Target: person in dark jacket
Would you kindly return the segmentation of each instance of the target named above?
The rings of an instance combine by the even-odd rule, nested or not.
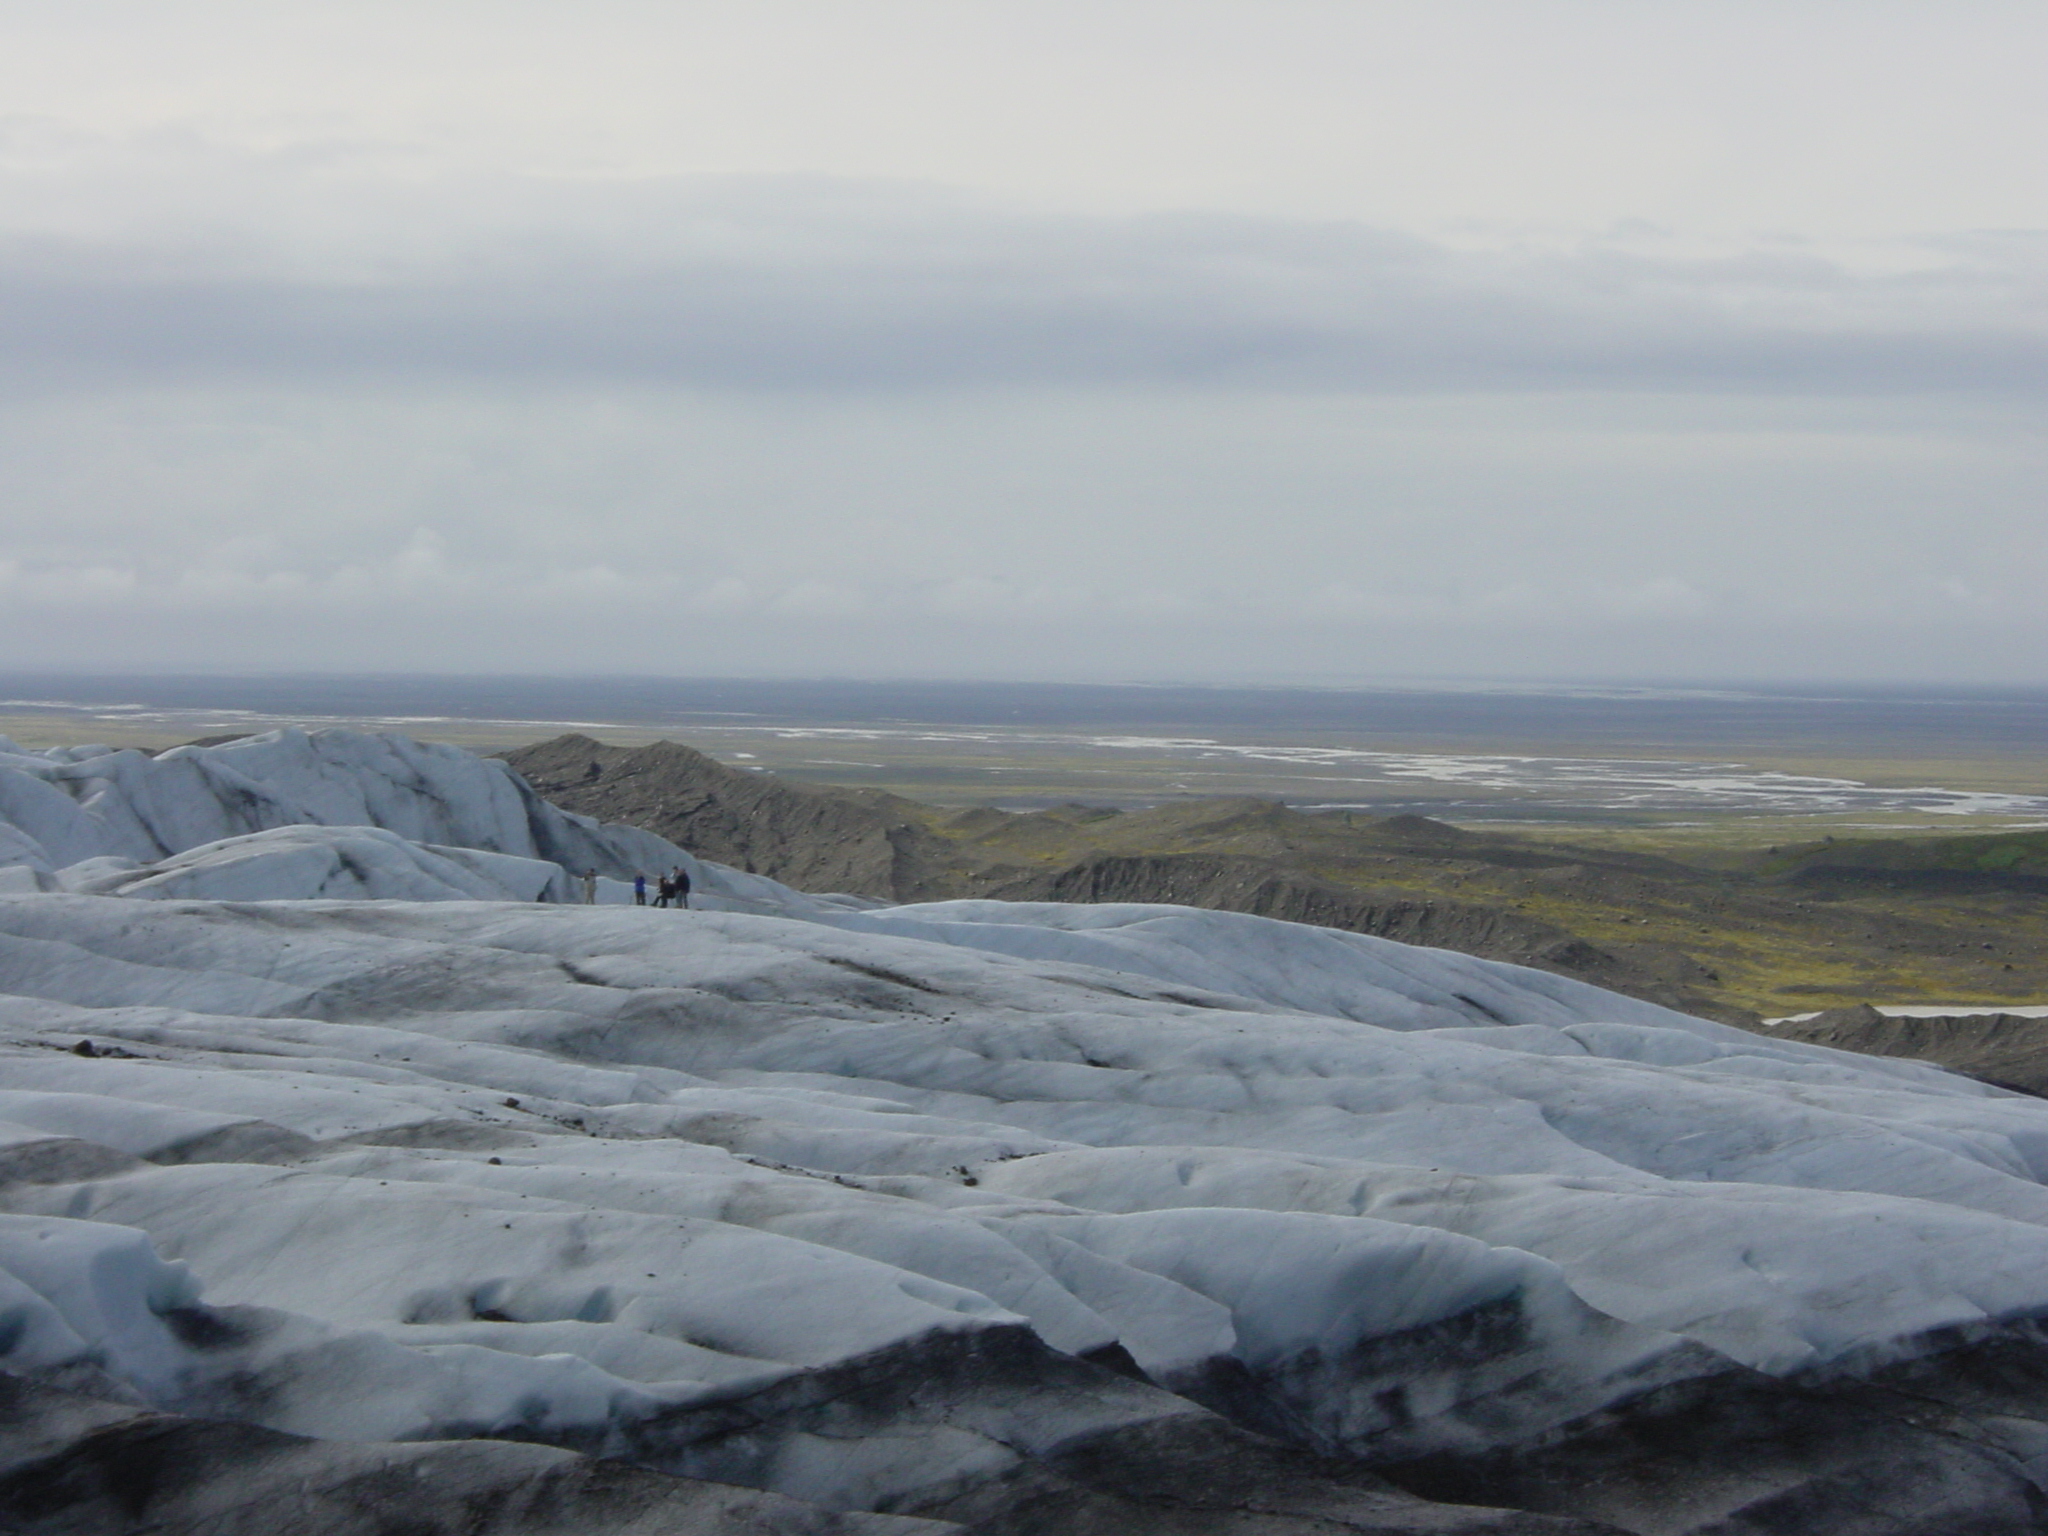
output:
[[[673,872],[672,883],[675,905],[681,908],[687,908],[689,904],[688,898],[691,890],[691,881],[686,871],[678,866]]]

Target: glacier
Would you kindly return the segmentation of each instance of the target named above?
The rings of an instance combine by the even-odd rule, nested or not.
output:
[[[952,902],[901,906],[791,889],[548,805],[502,763],[392,735],[289,731],[166,752],[0,749],[0,1517],[26,1530],[130,1529],[91,1446],[198,1445],[152,1485],[151,1529],[225,1530],[221,1479],[299,1490],[295,1529],[345,1531],[381,1478],[431,1476],[468,1513],[419,1528],[848,1531],[1987,1531],[2048,1529],[2048,1104],[1921,1065],[1765,1038],[1518,966],[1267,919],[1173,907]],[[690,869],[692,911],[634,907],[632,875]],[[54,1483],[83,1491],[45,1517],[27,1491]],[[251,1494],[246,1529],[279,1529],[277,1504]]]

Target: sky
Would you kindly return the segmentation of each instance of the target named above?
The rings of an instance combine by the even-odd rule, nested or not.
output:
[[[14,669],[516,672],[1314,682],[1440,677],[2048,682],[2048,91],[2048,6],[2020,3],[1783,0],[599,0],[0,1],[0,653]]]

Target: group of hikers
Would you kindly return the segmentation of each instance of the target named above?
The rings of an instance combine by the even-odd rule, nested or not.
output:
[[[669,875],[657,877],[655,899],[652,904],[658,907],[673,906],[687,908],[691,885],[687,872],[679,865]],[[634,882],[635,905],[648,905],[648,883],[644,874],[636,874]]]
[[[692,883],[686,870],[678,866],[670,874],[657,877],[653,906],[687,908]],[[583,904],[597,904],[597,875],[595,869],[587,869],[581,878]],[[636,873],[633,884],[635,905],[648,906],[649,883],[644,873]]]

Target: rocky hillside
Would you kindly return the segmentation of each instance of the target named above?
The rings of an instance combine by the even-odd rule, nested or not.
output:
[[[2036,895],[2048,894],[2048,833],[2028,832],[1931,838],[1833,839],[1788,850],[1776,851],[1761,864],[1762,873],[1813,888],[1847,887],[1940,892],[2023,892]]]
[[[1588,857],[1622,875],[1665,863],[1635,855],[1550,852],[1475,836],[1414,816],[1356,824],[1254,799],[1204,801],[1129,813],[1077,806],[1021,815],[983,808],[954,814],[880,792],[809,786],[728,766],[677,742],[625,749],[569,734],[503,756],[544,798],[569,810],[645,828],[710,859],[814,891],[838,891],[898,902],[972,897],[1087,902],[1170,902],[1312,923],[1536,966],[1706,1016],[1742,1021],[1756,1016],[1715,996],[1713,970],[1669,946],[1632,940],[1599,944],[1571,928],[1504,903],[1463,900],[1437,891],[1462,864],[1485,863],[1526,872],[1578,867]]]
[[[1709,970],[1680,953],[1642,944],[1617,954],[1552,923],[1499,907],[1386,890],[1356,889],[1258,857],[1204,854],[1102,855],[1085,858],[1052,874],[1026,877],[993,892],[1005,899],[1092,902],[1166,902],[1247,913],[1357,932],[1528,965],[1569,975],[1690,1012],[1742,1020],[1741,1010],[1727,1010],[1706,989],[1715,979]]]
[[[1713,869],[1652,853],[1466,830],[1411,815],[1384,819],[1304,813],[1262,798],[1190,798],[1132,811],[1073,805],[1026,813],[936,808],[878,791],[807,785],[730,767],[675,742],[628,750],[572,735],[504,754],[544,797],[569,809],[646,828],[710,858],[814,891],[840,891],[895,902],[971,897],[1088,902],[1171,902],[1303,921],[1528,964],[1730,1023],[1869,1002],[2024,1003],[2048,997],[2048,902],[2039,886],[2042,834],[1830,842],[1724,858]]]
[[[927,829],[925,808],[886,793],[806,787],[768,774],[734,770],[687,746],[665,741],[629,750],[573,733],[502,755],[545,799],[568,810],[653,831],[708,859],[813,891],[832,891],[902,901],[955,893],[931,885],[927,868],[945,858],[947,843]]]
[[[1778,1026],[1773,1032],[1777,1037],[1873,1054],[1934,1062],[1978,1079],[2039,1096],[2048,1096],[2048,1019],[2004,1013],[1922,1017],[1888,1016],[1867,1005],[1824,1011],[1812,1017]]]

